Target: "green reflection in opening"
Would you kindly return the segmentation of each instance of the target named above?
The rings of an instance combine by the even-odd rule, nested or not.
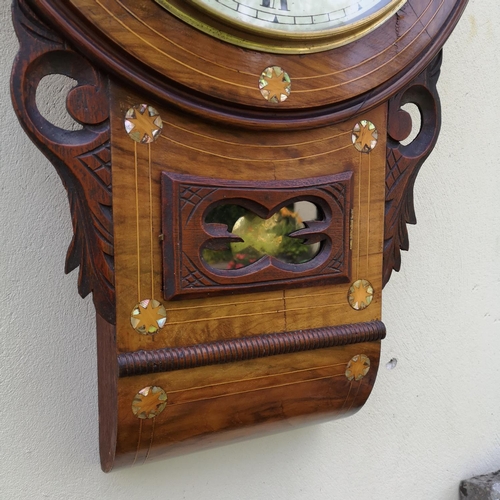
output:
[[[317,220],[317,209],[315,205],[309,202],[300,202],[293,205],[284,207],[267,219],[263,219],[242,207],[237,205],[224,205],[217,207],[207,215],[206,222],[224,224],[228,227],[228,231],[242,238],[243,242],[228,243],[224,248],[215,250],[211,249],[203,249],[202,256],[205,262],[212,267],[225,270],[238,269],[251,265],[265,255],[272,256],[286,263],[299,264],[310,261],[319,252],[320,244],[306,245],[302,239],[288,237],[290,233],[305,227],[303,220]]]

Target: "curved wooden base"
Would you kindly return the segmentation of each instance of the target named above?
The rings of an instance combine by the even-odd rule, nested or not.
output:
[[[98,318],[98,333],[100,354],[99,373],[101,445],[100,449],[102,469],[106,472],[118,467],[137,465],[156,459],[202,449],[227,442],[289,429],[302,425],[348,415],[360,409],[369,397],[375,381],[380,358],[380,340],[356,342],[355,336],[350,339],[356,343],[325,348],[313,332],[310,343],[302,346],[311,350],[263,357],[241,361],[132,376],[124,372],[119,379],[116,353],[111,348],[115,327]],[[132,411],[132,403],[138,391],[149,386],[161,387],[167,394],[166,408],[155,418],[138,419]],[[384,338],[385,332],[382,322],[373,322],[368,326],[373,338]],[[370,364],[365,376],[367,357]],[[363,333],[357,340],[365,340]]]

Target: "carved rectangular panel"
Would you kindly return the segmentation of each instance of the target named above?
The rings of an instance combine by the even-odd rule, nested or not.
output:
[[[195,176],[162,172],[162,229],[165,239],[163,250],[164,295],[166,299],[202,296],[305,286],[315,284],[343,283],[349,281],[350,271],[349,226],[352,195],[352,171],[315,178],[282,181],[239,181],[214,179]],[[206,216],[215,208],[224,205],[239,206],[268,221],[275,214],[298,201],[307,201],[316,206],[318,213],[317,220],[303,222],[304,227],[289,234],[289,238],[296,238],[308,244],[319,243],[320,247],[318,253],[305,262],[297,263],[285,262],[272,255],[261,256],[250,265],[236,269],[220,269],[209,264],[203,257],[204,249],[217,249],[231,242],[243,242],[242,238],[229,232],[226,224],[207,222]],[[275,236],[280,241],[284,236]]]

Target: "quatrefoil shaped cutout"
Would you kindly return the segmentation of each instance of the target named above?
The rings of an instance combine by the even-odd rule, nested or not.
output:
[[[209,296],[221,294],[306,286],[313,284],[342,283],[349,281],[350,252],[349,241],[349,226],[353,187],[351,170],[337,174],[313,178],[278,181],[240,181],[208,178],[167,172],[162,172],[162,231],[165,236],[163,248],[163,267],[166,299]],[[299,215],[298,205],[307,202],[312,215]]]
[[[287,264],[299,265],[310,261],[320,252],[321,242],[312,242],[313,238],[300,237],[303,229],[310,230],[314,222],[325,220],[320,208],[308,201],[300,201],[281,208],[268,217],[264,218],[240,205],[220,205],[209,211],[205,219],[205,224],[212,224],[225,225],[228,231],[233,237],[231,241],[221,242],[210,240],[202,251],[202,257],[207,265],[216,269],[235,270],[256,264],[261,259],[266,257],[276,259]],[[324,235],[317,235],[317,239],[324,240]]]

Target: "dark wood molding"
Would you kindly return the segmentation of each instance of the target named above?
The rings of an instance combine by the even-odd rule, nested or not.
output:
[[[126,377],[179,370],[217,364],[229,363],[265,357],[353,344],[367,342],[379,341],[385,338],[386,332],[385,326],[380,320],[371,322],[350,324],[306,330],[259,335],[195,345],[186,347],[158,349],[147,351],[142,350],[118,355],[119,377]]]
[[[400,12],[369,35],[347,46],[335,49],[335,57],[329,57],[327,52],[307,55],[316,62],[303,66],[299,55],[288,56],[258,53],[241,49],[212,38],[176,19],[158,6],[145,8],[156,11],[149,18],[161,18],[162,23],[168,22],[169,29],[162,29],[166,33],[171,32],[188,40],[193,59],[185,62],[197,68],[207,52],[217,53],[223,50],[232,54],[231,58],[238,66],[233,69],[237,74],[242,60],[248,57],[249,62],[261,57],[260,71],[270,64],[297,65],[305,71],[323,61],[336,60],[342,66],[352,65],[353,73],[348,75],[327,66],[322,70],[333,78],[326,86],[335,89],[339,82],[352,80],[358,83],[350,86],[352,90],[349,95],[337,96],[335,92],[314,91],[306,109],[286,108],[275,108],[259,109],[264,103],[254,106],[235,103],[230,89],[223,89],[215,95],[211,86],[188,88],[160,70],[156,70],[147,62],[134,57],[113,40],[110,34],[98,29],[73,6],[60,0],[27,0],[37,12],[94,63],[119,79],[126,81],[150,95],[152,99],[162,101],[203,118],[243,128],[285,130],[314,128],[345,120],[374,108],[398,92],[422,72],[437,54],[455,26],[467,4],[467,0],[444,0],[436,8],[431,0],[409,0]],[[359,75],[362,67],[366,70],[367,91],[359,91]],[[357,60],[368,51],[374,51],[366,60]],[[332,101],[319,105],[314,103],[326,98]],[[391,68],[402,68],[389,75]],[[130,15],[124,10],[124,19]],[[209,65],[208,71],[217,70]],[[196,86],[196,82],[191,78],[190,83]],[[426,12],[431,4],[430,15]],[[384,66],[388,69],[377,71]],[[437,15],[431,15],[437,9]],[[184,57],[191,57],[187,52]]]
[[[322,177],[281,181],[242,181],[215,179],[162,172],[162,231],[165,236],[163,247],[163,266],[165,293],[166,299],[279,289],[348,282],[350,278],[349,222],[352,199],[353,172],[347,171],[342,173]],[[322,243],[318,254],[307,262],[300,264],[285,263],[266,255],[250,266],[233,270],[217,270],[205,263],[201,255],[204,248],[214,248],[232,241],[244,241],[230,233],[226,225],[205,223],[205,216],[213,208],[220,205],[234,204],[244,207],[264,219],[268,219],[281,208],[299,201],[307,201],[317,205],[322,220],[305,222],[306,227],[292,233],[292,237],[303,239],[311,243]]]
[[[114,323],[114,282],[110,152],[106,79],[33,13],[26,0],[17,0],[13,6],[13,18],[20,44],[19,53],[14,64],[11,83],[13,102],[21,124],[31,138],[55,166],[68,192],[72,215],[74,234],[67,256],[65,271],[70,272],[79,266],[79,291],[83,298],[92,291],[97,311],[110,322]],[[439,100],[436,88],[441,58],[440,52],[423,72],[389,101],[386,191],[386,210],[384,256],[384,285],[389,280],[392,270],[399,270],[401,263],[400,251],[409,249],[406,223],[417,223],[413,206],[413,186],[420,167],[432,150],[439,132]],[[54,126],[42,117],[36,107],[36,89],[43,76],[60,73],[76,79],[80,83],[67,95],[68,112],[85,127],[79,131],[66,131]],[[409,132],[412,123],[409,114],[399,108],[410,101],[416,103],[422,114],[422,133],[407,147],[399,143]],[[92,221],[87,217],[87,213],[93,214]]]
[[[113,227],[111,185],[111,160],[107,79],[36,16],[29,7],[25,0],[15,0],[13,7],[13,19],[20,46],[13,68],[11,80],[11,94],[15,110],[22,126],[31,139],[52,163],[56,169],[68,193],[72,217],[74,235],[67,254],[65,270],[67,274],[79,266],[78,289],[83,298],[91,292],[97,312],[110,323],[115,323],[115,313]],[[41,81],[46,75],[59,74],[75,79],[78,83],[67,95],[67,112],[82,126],[81,130],[70,131],[59,128],[48,121],[42,116],[36,105],[36,90]]]
[[[399,271],[401,264],[401,250],[409,250],[409,242],[406,224],[416,224],[416,217],[414,209],[413,192],[415,181],[420,168],[433,149],[439,134],[441,120],[440,103],[436,85],[439,77],[442,58],[441,51],[426,69],[412,82],[390,100],[388,106],[388,128],[386,174],[386,190],[383,280],[384,286],[389,280],[393,269]],[[421,117],[420,132],[410,144],[404,145],[399,142],[407,138],[412,130],[412,119],[409,113],[400,108],[408,103],[413,103],[418,107]]]
[[[99,428],[99,444],[102,470],[108,473],[112,468],[115,460],[118,425],[118,393],[117,391],[118,373],[116,354],[116,330],[115,326],[104,319],[98,314],[96,314],[97,340],[97,346],[99,355],[97,360],[98,380],[98,398]]]

